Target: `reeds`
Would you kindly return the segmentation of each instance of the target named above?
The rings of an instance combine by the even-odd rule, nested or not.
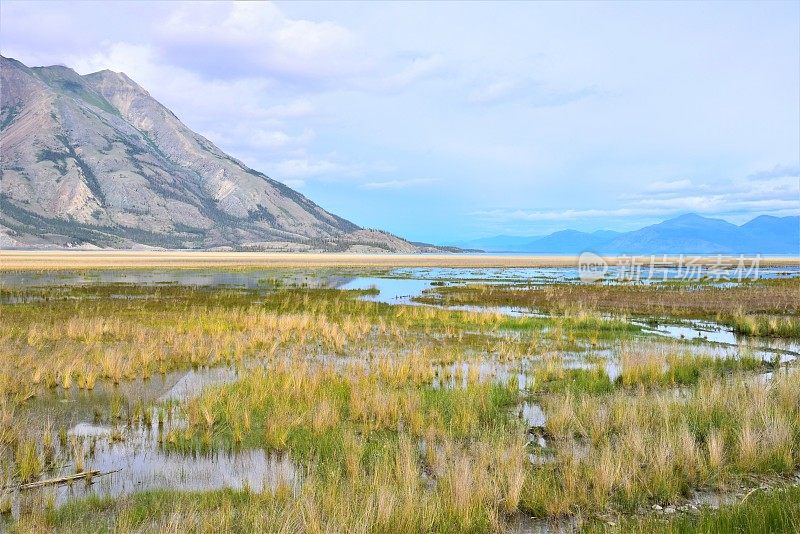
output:
[[[707,376],[693,389],[679,396],[672,392],[650,392],[643,390],[633,393],[621,391],[603,397],[587,396],[577,398],[570,393],[549,397],[545,404],[548,434],[556,441],[551,445],[560,451],[579,446],[584,449],[579,456],[558,454],[555,461],[534,474],[533,485],[543,484],[572,509],[579,509],[591,512],[601,510],[611,502],[623,509],[633,510],[650,500],[663,503],[676,502],[692,487],[722,485],[742,474],[763,473],[790,474],[800,466],[800,393],[793,378],[781,375],[773,381],[756,383],[739,379],[719,382]],[[547,493],[532,487],[527,494],[527,506],[536,511],[552,510],[554,504],[546,502]],[[573,477],[588,481],[585,485],[569,484]]]
[[[644,387],[648,388],[691,385],[696,384],[704,373],[708,372],[721,377],[734,372],[764,370],[771,369],[771,364],[746,353],[733,356],[713,356],[675,347],[646,344],[624,347],[620,352],[620,364],[621,370],[617,382],[624,387]]]
[[[88,390],[113,391],[103,398],[99,417],[115,425],[113,439],[124,439],[126,429],[139,424],[159,428],[159,444],[180,455],[240,448],[262,448],[287,454],[302,472],[301,482],[283,482],[262,494],[228,491],[197,494],[162,492],[66,505],[73,511],[38,517],[39,526],[95,525],[112,520],[119,531],[160,529],[310,531],[501,531],[518,512],[546,517],[636,510],[644,505],[679,501],[692,487],[715,486],[755,473],[787,473],[797,468],[800,434],[800,398],[790,379],[782,375],[771,381],[755,381],[750,375],[771,366],[746,355],[722,360],[670,346],[629,343],[636,329],[622,319],[610,319],[589,303],[562,304],[557,318],[511,318],[498,314],[362,302],[341,291],[284,289],[267,294],[246,290],[116,286],[32,290],[64,304],[55,308],[32,302],[0,307],[0,454],[17,478],[36,478],[60,450],[76,465],[91,465],[92,450],[60,428],[57,439],[35,441],[22,431],[14,416],[32,393],[51,387],[53,396],[90,396]],[[172,404],[132,401],[108,384],[123,384],[181,368],[225,366],[241,371],[237,382],[206,388],[201,395]],[[523,396],[534,396],[546,413],[544,449],[527,444],[524,425],[514,417]],[[491,301],[494,289],[481,287],[474,291]],[[612,348],[607,354],[587,350],[598,345]],[[610,364],[619,364],[619,377],[609,374]]]
[[[27,482],[35,479],[41,474],[43,467],[43,463],[36,443],[32,441],[27,441],[17,445],[15,460],[16,470],[16,474],[20,481]]]
[[[796,338],[800,337],[800,320],[796,313],[786,316],[746,314],[742,309],[738,309],[732,316],[721,317],[721,321],[731,326],[735,332],[747,335],[754,336],[790,338]],[[798,294],[796,290],[795,295]]]
[[[524,307],[548,311],[574,318],[579,322],[597,325],[602,318],[597,312],[607,312],[618,316],[635,314],[662,317],[678,317],[715,320],[732,327],[736,332],[749,335],[796,338],[800,336],[799,306],[800,278],[764,279],[731,287],[721,287],[703,281],[681,284],[616,285],[563,283],[530,287],[494,285],[472,285],[437,287],[430,289],[417,301],[455,305],[486,305]]]

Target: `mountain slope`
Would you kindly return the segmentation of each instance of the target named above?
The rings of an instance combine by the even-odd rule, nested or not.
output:
[[[585,251],[621,254],[731,254],[748,253],[800,255],[800,217],[784,217],[760,216],[740,226],[718,219],[708,218],[693,214],[687,214],[634,231],[621,233],[608,231],[588,233],[571,230],[560,231],[541,238],[530,238],[526,244],[522,242],[525,238],[516,237],[512,248],[508,248],[509,237],[498,238],[482,238],[483,249],[490,252],[518,252],[579,254]]]
[[[741,226],[751,244],[757,242],[763,247],[770,250],[789,250],[800,254],[800,217],[776,217],[764,215],[755,218]]]
[[[526,247],[534,237],[525,237],[500,235],[491,237],[481,238],[455,243],[453,245],[468,249],[478,249],[488,251],[495,251],[512,252]]]
[[[533,252],[566,253],[570,253],[575,250],[592,250],[601,246],[619,234],[611,231],[599,231],[591,233],[587,233],[574,230],[563,230],[535,240],[529,243],[525,246],[525,250]]]
[[[55,245],[89,244],[98,246],[127,247],[138,244],[179,248],[237,247],[285,250],[419,251],[425,249],[384,232],[366,230],[317,206],[301,194],[230,157],[205,138],[190,130],[170,111],[124,74],[104,71],[82,76],[62,66],[29,68],[16,60],[0,57],[0,244]]]
[[[707,218],[694,214],[687,214],[631,232],[623,234],[603,245],[604,249],[632,253],[714,253],[737,252],[739,233],[739,227],[724,220]]]

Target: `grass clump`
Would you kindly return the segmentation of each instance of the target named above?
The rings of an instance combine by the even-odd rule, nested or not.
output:
[[[200,396],[185,403],[182,408],[186,428],[171,430],[165,438],[166,448],[180,453],[239,447],[259,447],[284,452],[301,465],[302,477],[288,491],[274,492],[271,497],[226,493],[213,494],[209,509],[200,509],[191,504],[202,497],[187,494],[186,506],[192,513],[188,525],[200,520],[204,528],[218,528],[222,519],[211,512],[220,508],[216,499],[229,502],[230,524],[248,531],[256,523],[269,530],[334,531],[393,531],[481,532],[499,529],[518,509],[525,477],[526,449],[521,427],[510,415],[510,408],[518,401],[516,392],[497,384],[479,383],[453,389],[386,384],[358,366],[341,373],[331,366],[278,360],[270,369],[255,369],[235,383],[209,388]],[[85,506],[110,506],[117,521],[127,520],[132,527],[156,525],[158,529],[184,511],[183,496],[167,493],[174,509],[171,514],[162,513],[164,503],[158,503],[146,518],[137,515],[142,508],[141,496],[74,506],[73,513],[60,512],[45,519],[50,525],[67,524],[76,513],[85,514]]]
[[[597,395],[611,392],[615,389],[615,385],[603,367],[595,366],[587,369],[581,368],[572,369],[561,367],[549,367],[539,369],[534,372],[535,387],[542,392],[561,393],[567,392],[577,394],[586,394]]]
[[[339,373],[331,366],[281,360],[269,369],[257,368],[236,383],[207,389],[201,396],[187,402],[183,409],[187,423],[186,429],[172,431],[166,438],[171,447],[182,449],[249,446],[288,451],[296,458],[309,462],[344,464],[345,441],[353,435],[361,436],[365,444],[381,445],[386,437],[402,433],[414,436],[464,438],[510,424],[508,412],[517,399],[517,393],[498,384],[488,383],[471,384],[464,388],[438,388],[408,384],[394,386],[381,381],[362,367],[349,367],[346,373]]]
[[[620,353],[620,373],[615,382],[624,387],[639,387],[652,388],[678,386],[687,386],[697,384],[703,375],[709,374],[714,376],[721,377],[738,372],[766,371],[773,368],[773,364],[747,354],[717,357],[699,353],[684,351],[676,351],[663,348],[645,346],[623,349]]]
[[[547,418],[546,429],[555,453],[551,461],[533,470],[523,497],[524,508],[538,515],[549,516],[580,512],[593,514],[610,508],[632,513],[650,503],[674,503],[685,497],[692,487],[721,487],[746,475],[763,474],[790,475],[800,466],[800,394],[793,376],[779,376],[771,382],[753,382],[740,379],[719,382],[707,375],[693,388],[682,393],[640,390],[633,392],[622,390],[604,396],[576,395],[571,392],[546,397],[543,404]]]
[[[746,335],[767,337],[790,338],[796,338],[800,337],[800,319],[796,314],[792,316],[762,315],[746,314],[742,310],[738,310],[733,316],[724,316],[720,318],[721,322],[730,325],[735,332]]]

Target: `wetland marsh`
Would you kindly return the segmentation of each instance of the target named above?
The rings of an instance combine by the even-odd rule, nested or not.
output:
[[[683,530],[726,524],[739,514],[759,514],[787,532],[798,528],[798,507],[771,501],[778,494],[796,499],[800,459],[800,380],[795,368],[800,351],[800,272],[796,265],[769,267],[755,280],[670,279],[652,283],[581,283],[573,267],[278,266],[52,270],[13,269],[0,272],[0,458],[2,527],[16,531],[304,531],[315,532]]]

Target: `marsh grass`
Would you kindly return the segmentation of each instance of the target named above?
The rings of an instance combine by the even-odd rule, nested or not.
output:
[[[675,386],[685,386],[697,384],[703,374],[711,374],[720,377],[736,372],[766,371],[773,369],[774,365],[746,353],[734,357],[728,356],[710,356],[690,351],[646,346],[634,346],[620,350],[620,362],[621,372],[616,382],[624,387],[644,387],[649,388]]]
[[[623,318],[613,319],[580,302],[562,306],[556,317],[510,317],[494,312],[459,311],[417,306],[393,306],[356,299],[364,292],[282,287],[272,291],[102,284],[82,287],[50,287],[0,291],[0,462],[14,480],[36,479],[62,450],[73,466],[91,467],[93,442],[76,441],[63,426],[46,428],[47,438],[30,433],[16,417],[19,409],[46,389],[57,399],[75,395],[103,399],[94,418],[115,428],[108,440],[124,440],[126,429],[156,426],[163,449],[186,455],[255,448],[287,455],[300,469],[298,480],[282,481],[260,494],[247,491],[192,492],[149,492],[113,499],[88,498],[53,510],[35,510],[13,525],[18,530],[212,531],[243,530],[342,532],[434,531],[438,532],[501,531],[519,511],[541,517],[632,511],[651,503],[679,502],[692,487],[717,487],[751,474],[790,472],[798,466],[800,402],[789,378],[780,375],[771,382],[754,382],[752,374],[771,367],[745,354],[726,359],[682,351],[677,344],[664,347],[630,343],[641,330]],[[177,401],[149,403],[122,395],[125,384],[175,370],[219,366],[238,371],[236,382],[207,387],[201,395]],[[514,416],[523,397],[541,402],[546,414],[546,458],[532,464],[527,456],[543,452],[529,444],[524,424]],[[608,376],[608,363],[619,363],[619,378]]]
[[[22,298],[22,303],[0,304],[0,377],[0,394],[28,397],[39,388],[93,390],[99,381],[115,384],[187,368],[222,366],[242,367],[252,360],[268,360],[278,354],[298,352],[343,356],[381,349],[400,355],[417,346],[414,354],[377,361],[387,379],[393,374],[401,382],[413,373],[416,383],[433,381],[435,363],[455,363],[458,354],[485,346],[502,362],[509,363],[546,348],[575,350],[607,340],[631,337],[640,329],[622,320],[605,320],[580,311],[560,318],[510,317],[494,312],[455,311],[416,306],[394,306],[355,299],[364,292],[326,289],[283,289],[275,291],[192,288],[180,286],[131,286],[123,283],[89,286],[0,289],[0,302],[6,292]]]
[[[27,482],[33,480],[39,476],[43,469],[43,463],[40,452],[35,442],[31,441],[17,444],[15,460],[16,466],[16,474],[19,480],[23,482]]]
[[[183,406],[186,428],[172,431],[167,438],[167,448],[180,451],[243,447],[260,447],[285,453],[304,467],[305,474],[293,506],[301,506],[306,528],[313,530],[338,530],[475,531],[496,530],[518,509],[525,477],[526,450],[522,427],[511,415],[511,408],[519,401],[517,390],[494,383],[470,382],[463,388],[440,388],[399,381],[384,369],[372,375],[363,367],[348,368],[345,374],[330,366],[278,360],[268,369],[257,369],[233,384],[211,388]]]
[[[594,366],[588,369],[580,368],[571,369],[560,366],[552,366],[536,370],[533,374],[537,390],[556,393],[563,392],[594,394],[609,393],[615,389],[615,384],[610,378],[605,369],[599,366]]]
[[[534,470],[523,498],[524,508],[541,516],[572,512],[597,512],[610,506],[631,513],[650,502],[673,503],[686,496],[691,487],[721,487],[745,474],[792,474],[800,464],[800,392],[793,377],[783,375],[770,382],[755,382],[738,379],[717,382],[707,374],[694,388],[681,392],[646,391],[629,392],[622,390],[604,396],[576,395],[571,392],[547,397],[544,401],[548,434],[557,453],[555,461]]]
[[[531,382],[528,389],[533,394],[568,392],[579,394],[598,394],[609,393],[619,388],[632,389],[640,388],[657,389],[696,385],[705,374],[721,378],[732,374],[761,371],[766,372],[776,368],[776,363],[761,360],[745,353],[735,356],[715,356],[682,349],[677,345],[640,343],[629,345],[622,345],[618,351],[618,375],[612,380],[607,369],[608,361],[600,359],[594,364],[587,358],[585,367],[569,368],[563,360],[556,357],[547,358],[530,372]]]
[[[743,334],[753,336],[788,338],[800,338],[800,320],[797,316],[796,309],[794,314],[789,316],[773,315],[756,315],[745,313],[742,309],[738,309],[733,315],[719,317],[719,321],[732,327],[734,331]],[[796,298],[800,298],[800,288],[799,287],[795,293]]]
[[[383,382],[362,368],[351,369],[345,376],[329,366],[282,360],[269,369],[257,368],[236,383],[207,389],[203,395],[187,402],[183,409],[187,429],[172,431],[166,440],[178,450],[211,447],[255,446],[289,451],[294,458],[321,463],[332,463],[341,469],[347,468],[344,453],[356,437],[361,435],[365,458],[369,458],[369,446],[381,446],[386,437],[402,433],[419,438],[424,436],[464,438],[489,428],[510,426],[508,411],[518,400],[517,392],[501,385],[488,383],[472,384],[464,388],[437,388],[406,383],[398,386]],[[203,441],[205,434],[212,439]]]
[[[701,282],[686,284],[672,284],[624,285],[560,283],[533,287],[472,284],[431,288],[415,300],[421,302],[452,305],[514,306],[544,310],[569,317],[577,310],[589,315],[604,312],[620,315],[641,315],[653,317],[676,317],[713,320],[729,326],[736,332],[747,335],[792,338],[800,337],[799,299],[800,291],[800,277],[788,278],[764,279],[731,287],[721,287]]]

